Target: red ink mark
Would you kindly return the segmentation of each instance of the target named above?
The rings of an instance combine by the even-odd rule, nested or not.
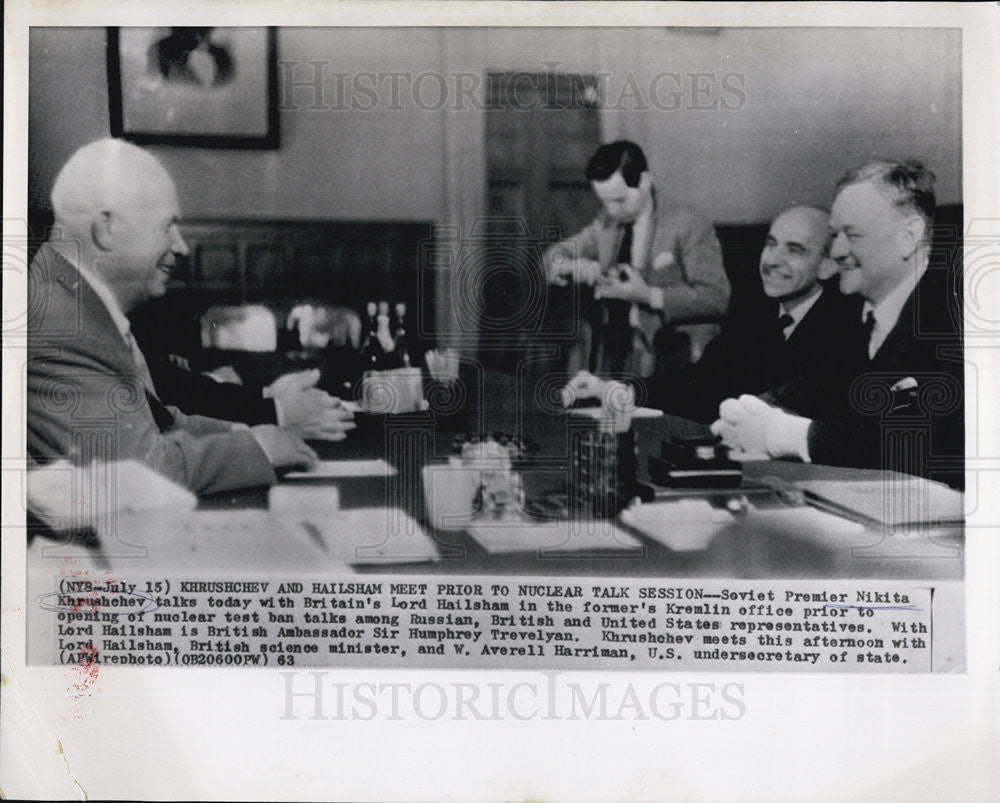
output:
[[[73,699],[78,701],[86,697],[93,697],[94,687],[98,678],[100,665],[97,661],[98,651],[96,647],[89,643],[80,646],[80,656],[78,664],[74,669],[76,676],[76,681],[70,684],[69,692]],[[79,709],[74,712],[74,719],[84,719],[88,714]]]
[[[72,671],[74,679],[67,690],[73,700],[80,701],[86,697],[91,699],[96,690],[95,686],[99,675],[98,650],[90,640],[77,646],[78,660]],[[71,615],[83,612],[98,613],[99,601],[97,595],[98,589],[92,589],[82,593],[86,596],[77,596],[75,602],[69,606]],[[78,577],[93,577],[97,573],[88,569],[84,570],[64,568],[61,573],[63,576]],[[90,713],[78,708],[73,715],[73,719],[84,719]],[[71,559],[66,559],[67,564],[77,563]],[[103,575],[110,575],[111,571],[104,571]],[[110,576],[106,582],[114,582]]]

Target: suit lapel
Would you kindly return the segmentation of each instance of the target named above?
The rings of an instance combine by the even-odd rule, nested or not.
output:
[[[48,283],[60,288],[75,298],[78,302],[75,306],[88,333],[101,343],[101,353],[115,374],[135,380],[144,388],[141,378],[137,374],[131,350],[124,340],[107,308],[75,266],[53,249],[49,253],[54,271],[55,281]],[[174,423],[173,416],[163,403],[148,391],[144,391],[151,414],[161,432],[168,430]]]
[[[657,226],[657,209],[655,204],[646,228],[633,227],[633,244],[632,253],[638,257],[633,266],[642,276],[648,280],[648,269],[651,263],[651,254]]]
[[[131,353],[106,306],[74,266],[59,255],[57,258],[72,278],[63,284],[64,288],[80,301],[78,307],[88,331],[104,343],[104,356],[120,374],[134,374]]]
[[[879,349],[871,360],[872,367],[889,369],[900,364],[902,355],[915,340],[916,315],[916,299],[919,292],[915,289],[907,299],[896,322]]]

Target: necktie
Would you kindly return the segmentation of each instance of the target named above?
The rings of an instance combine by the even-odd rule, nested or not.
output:
[[[794,323],[794,318],[786,313],[780,316],[777,323],[778,325],[778,332],[782,339],[785,339],[785,330]]]
[[[608,368],[612,373],[620,373],[624,371],[626,362],[632,347],[632,330],[629,318],[631,303],[618,300],[607,300],[605,303],[607,311],[607,322],[603,334],[603,342]],[[623,233],[615,264],[611,269],[617,272],[617,264],[632,264],[633,223],[623,226]]]
[[[143,354],[130,330],[124,332],[124,338],[131,351],[136,371],[144,386],[147,400],[155,422],[161,431],[167,431],[174,423],[174,417],[162,402],[158,399],[150,370]]]
[[[156,396],[155,386],[147,363],[138,344],[130,330],[126,330],[124,337],[131,351],[137,374],[143,383],[148,393]]]
[[[623,236],[618,250],[617,261],[618,264],[632,264],[632,258],[631,252],[633,240],[633,224],[630,223],[623,226]]]
[[[864,329],[864,335],[863,340],[869,360],[874,357],[874,352],[872,348],[872,336],[877,322],[873,310],[869,310],[866,317],[863,325]]]

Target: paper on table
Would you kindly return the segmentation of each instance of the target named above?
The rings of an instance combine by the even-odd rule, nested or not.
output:
[[[480,521],[466,526],[467,531],[489,554],[522,553],[542,553],[546,554],[585,553],[600,551],[640,551],[643,547],[638,540],[615,526],[613,522],[601,520],[552,520],[551,521]]]
[[[683,500],[678,502],[655,503],[635,506],[622,513],[622,521],[674,551],[688,551],[706,549],[716,537],[728,529],[737,525],[737,519],[728,511],[713,507],[705,500]],[[752,506],[743,521],[741,537],[786,536],[791,540],[813,540],[829,542],[835,539],[857,537],[865,531],[861,524],[806,506],[758,510]]]
[[[566,412],[572,415],[590,418],[597,420],[604,418],[610,418],[611,414],[606,411],[601,407],[585,407],[571,409]],[[656,418],[664,415],[663,410],[645,407],[638,407],[628,413],[632,419],[643,418]]]
[[[959,523],[964,518],[964,497],[962,493],[944,485],[921,478],[887,474],[884,479],[863,481],[819,480],[798,481],[797,485],[806,493],[848,515],[891,527],[924,523]]]
[[[729,511],[716,508],[703,499],[685,499],[677,501],[635,505],[623,511],[620,515],[621,521],[661,544],[674,551],[691,551],[705,549],[719,532],[735,523],[734,517]]]
[[[87,466],[75,466],[61,460],[34,468],[25,473],[29,508],[33,513],[55,530],[72,529],[103,522],[117,515],[156,510],[178,511],[193,510],[197,504],[196,495],[136,460],[107,463],[93,463]],[[115,493],[106,493],[110,487]]]
[[[276,519],[263,510],[214,510],[210,511],[138,513],[118,516],[109,530],[99,530],[100,556],[109,561],[113,568],[119,565],[133,567],[138,557],[159,569],[217,572],[222,568],[238,567],[242,570],[256,567],[279,569],[310,566],[316,564],[315,550],[292,539],[282,537],[281,528]]]
[[[326,564],[404,563],[437,560],[437,550],[418,523],[401,510],[381,507],[341,511],[321,516],[306,514],[273,515],[261,510],[234,510],[200,511],[170,515],[128,514],[117,519],[114,533],[100,533],[103,555],[114,567],[119,559],[135,562],[135,558],[143,557],[161,568],[213,572],[237,566],[242,570],[269,569],[291,571],[311,571]]]
[[[367,460],[331,461],[322,461],[313,469],[309,471],[293,471],[284,475],[283,480],[343,478],[360,477],[391,477],[397,474],[396,469],[382,459],[371,459]]]
[[[275,518],[286,532],[301,543],[306,542],[318,550],[329,561],[347,564],[375,564],[425,562],[439,559],[437,549],[419,524],[400,509],[379,507],[346,510],[322,518],[286,515]]]

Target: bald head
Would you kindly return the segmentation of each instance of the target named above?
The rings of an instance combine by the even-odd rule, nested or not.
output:
[[[55,222],[63,241],[73,242],[71,259],[83,261],[80,265],[104,280],[126,312],[151,297],[163,295],[177,254],[187,254],[187,248],[176,226],[179,213],[175,187],[167,172],[153,156],[141,148],[119,140],[103,139],[82,147],[70,158],[57,177],[52,194]]]
[[[163,201],[176,201],[176,192],[172,181],[164,168],[150,153],[130,143],[113,139],[102,139],[82,147],[73,154],[57,176],[52,193],[52,201],[55,220],[61,224],[75,227],[84,222],[88,224],[94,215],[104,212],[118,212]]]
[[[816,206],[796,206],[788,209],[777,216],[772,225],[781,224],[793,227],[804,236],[821,241],[821,248],[828,250],[830,236],[829,227],[829,213],[826,209]]]
[[[780,300],[787,311],[820,290],[819,280],[831,277],[837,268],[829,258],[829,215],[823,208],[808,206],[797,206],[789,209],[779,215],[771,225],[760,260],[760,273],[765,293],[768,297]]]

